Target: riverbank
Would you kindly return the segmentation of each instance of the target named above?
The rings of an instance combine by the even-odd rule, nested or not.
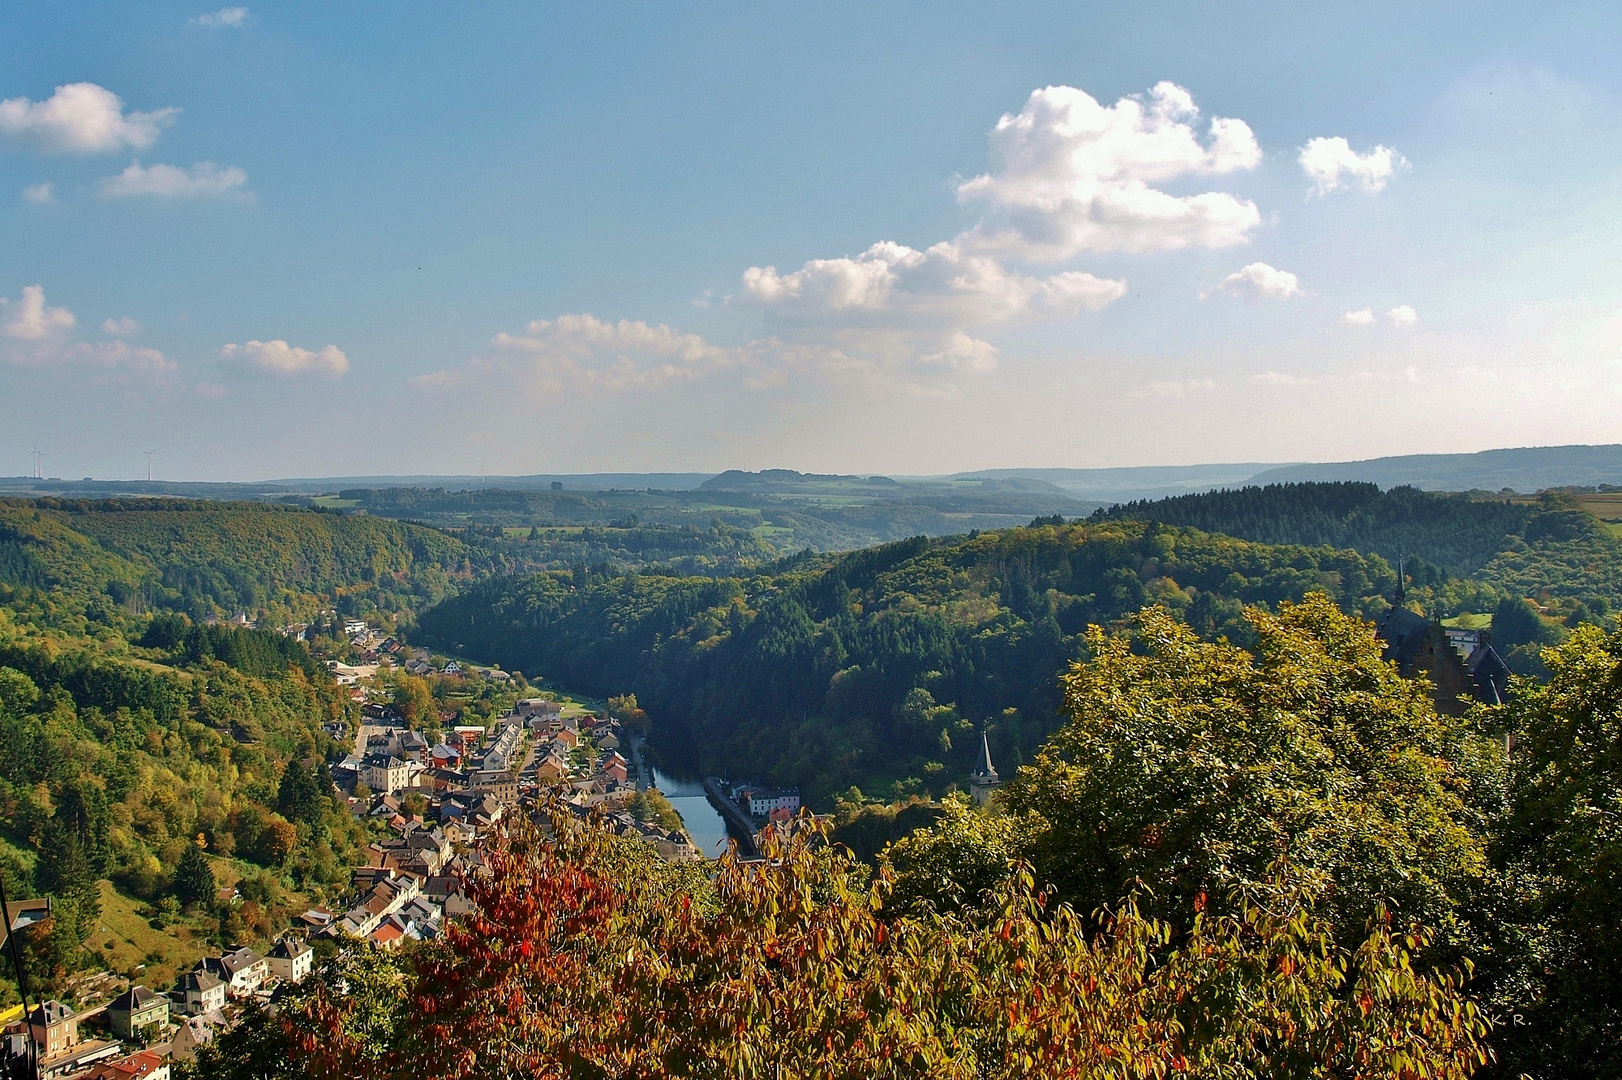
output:
[[[759,858],[759,851],[754,839],[754,824],[732,800],[727,797],[718,778],[706,777],[702,783],[710,803],[724,818],[734,839],[738,840],[740,857],[748,858]]]

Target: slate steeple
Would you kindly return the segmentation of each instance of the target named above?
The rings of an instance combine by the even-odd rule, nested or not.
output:
[[[1002,783],[992,763],[987,735],[982,731],[982,748],[976,764],[970,775],[970,786],[971,794],[976,803],[983,804],[988,801],[992,794]]]

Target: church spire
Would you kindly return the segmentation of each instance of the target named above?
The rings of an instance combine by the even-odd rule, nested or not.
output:
[[[1001,781],[992,763],[986,733],[982,731],[982,747],[976,764],[969,777],[971,795],[976,803],[985,804],[1000,785]]]
[[[1394,607],[1404,607],[1406,602],[1405,573],[1405,561],[1403,552],[1399,550],[1399,558],[1397,572],[1397,581],[1394,599]]]
[[[999,778],[991,760],[988,739],[986,733],[982,731],[982,748],[975,768],[971,776],[977,778],[982,778],[995,783]]]

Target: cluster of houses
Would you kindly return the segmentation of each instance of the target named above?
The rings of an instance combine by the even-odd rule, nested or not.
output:
[[[620,831],[640,836],[667,859],[701,858],[684,832],[639,821],[622,809],[638,792],[631,761],[621,753],[623,735],[618,722],[604,715],[566,715],[562,702],[540,697],[523,700],[489,729],[474,725],[454,726],[435,746],[407,727],[390,705],[366,705],[352,753],[332,770],[340,788],[348,792],[351,812],[384,823],[388,836],[370,847],[367,865],[354,871],[352,903],[343,913],[310,912],[305,919],[318,932],[369,940],[383,948],[436,936],[445,921],[472,910],[457,883],[477,866],[483,840],[505,815],[516,812],[547,788],[583,813],[601,808]]]
[[[57,1000],[42,1001],[23,1017],[18,1007],[17,1018],[4,1029],[4,1052],[14,1062],[27,1062],[33,1044],[37,1080],[169,1080],[172,1062],[188,1062],[248,1001],[267,1001],[278,984],[301,982],[313,969],[314,950],[304,939],[287,935],[276,942],[264,956],[245,946],[231,947],[221,954],[203,959],[165,995],[136,983],[102,1006],[78,1011]]]
[[[350,899],[342,911],[311,908],[296,921],[301,936],[283,936],[263,957],[244,945],[203,960],[166,995],[136,984],[104,1006],[79,1013],[58,1001],[47,1001],[6,1028],[6,1052],[26,1056],[30,1032],[41,1056],[38,1080],[168,1080],[171,1061],[189,1061],[248,999],[267,999],[277,983],[299,981],[311,972],[314,954],[309,941],[328,935],[340,944],[362,939],[384,949],[439,936],[446,922],[474,911],[461,883],[479,871],[484,840],[507,814],[527,812],[543,789],[555,791],[580,814],[605,813],[611,829],[646,842],[668,860],[702,859],[685,832],[638,820],[626,807],[638,791],[619,722],[602,715],[569,715],[558,701],[534,697],[520,702],[491,729],[457,726],[435,746],[409,728],[390,706],[367,704],[352,752],[332,772],[353,813],[381,824],[364,866],[354,869]],[[762,791],[773,811],[798,809],[798,794]]]

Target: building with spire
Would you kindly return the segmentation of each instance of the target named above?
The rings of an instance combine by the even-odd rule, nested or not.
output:
[[[981,753],[975,766],[969,777],[971,795],[976,804],[982,805],[986,803],[1000,786],[1001,781],[992,763],[987,735],[983,732]]]
[[[1433,686],[1433,701],[1438,711],[1446,715],[1461,716],[1474,701],[1495,705],[1506,702],[1510,671],[1490,643],[1490,631],[1455,631],[1444,628],[1435,614],[1428,618],[1407,608],[1404,559],[1399,555],[1397,582],[1390,608],[1374,617],[1375,634],[1382,647],[1382,658],[1396,665],[1400,674],[1409,679],[1426,678]]]

